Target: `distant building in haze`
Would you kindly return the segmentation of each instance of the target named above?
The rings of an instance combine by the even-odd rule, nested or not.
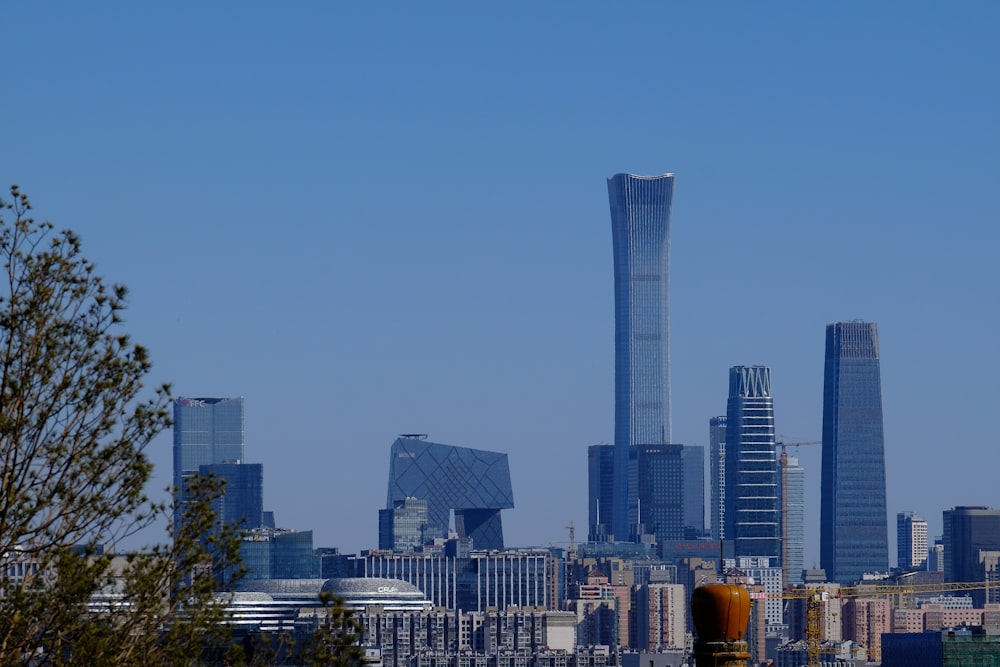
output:
[[[179,494],[178,501],[175,505],[175,525],[179,525],[179,518],[187,499],[186,477],[198,474],[201,466],[239,461],[244,459],[244,397],[226,398],[190,398],[182,397],[174,400],[173,449],[173,460],[174,466],[173,483]]]
[[[408,498],[394,502],[393,508],[379,510],[379,549],[406,552],[412,552],[433,539],[447,537],[440,532],[440,526],[432,526],[430,522],[428,501],[423,499]]]
[[[409,498],[425,500],[428,506],[428,528],[443,536],[449,534],[449,512],[454,511],[456,530],[460,538],[471,538],[476,549],[504,549],[500,510],[514,507],[507,454],[434,443],[413,436],[401,436],[392,444],[386,509],[391,510],[399,503]]]
[[[943,512],[944,578],[946,582],[967,582],[993,580],[997,579],[995,552],[1000,551],[1000,510],[989,508],[985,506],[959,506]],[[973,589],[970,593],[977,607],[981,607],[986,601],[986,591]],[[995,602],[999,592],[995,586],[991,592],[991,602]],[[988,562],[992,554],[992,562]]]
[[[927,521],[922,517],[910,512],[899,512],[897,516],[897,564],[899,568],[906,570],[919,569],[924,568],[928,554]]]
[[[588,542],[607,542],[612,536],[611,517],[614,500],[613,476],[614,456],[615,448],[611,445],[590,445],[588,449],[588,479],[589,523]]]
[[[779,495],[779,469],[775,446],[774,419],[769,367],[763,366],[735,366],[730,369],[729,396],[727,407],[725,472],[725,539],[734,541],[736,557],[769,557],[776,566],[781,561],[781,507]]]
[[[831,581],[848,584],[861,580],[864,572],[888,572],[888,543],[884,443],[878,335],[876,323],[853,321],[827,325],[824,383],[820,542],[820,561]]]
[[[805,505],[804,497],[805,485],[805,475],[797,457],[786,456],[784,460],[784,484],[781,493],[784,508],[783,525],[783,544],[784,552],[782,558],[783,568],[787,577],[786,586],[803,584],[804,555]]]
[[[710,419],[709,441],[710,445],[709,457],[710,499],[710,512],[711,532],[713,540],[718,541],[725,538],[725,462],[726,430],[727,420],[726,416],[717,416]]]
[[[635,446],[671,444],[671,428],[669,362],[668,265],[671,209],[674,181],[674,175],[650,176],[617,174],[607,179],[614,248],[615,324],[615,424],[613,482],[613,505],[610,509],[612,533],[617,541],[628,541],[631,531],[629,516],[637,499],[634,481],[629,480],[629,448]]]
[[[705,448],[701,446],[694,446],[684,445],[682,452],[683,474],[683,519],[685,539],[698,539],[705,537],[705,486],[704,482],[705,470]]]

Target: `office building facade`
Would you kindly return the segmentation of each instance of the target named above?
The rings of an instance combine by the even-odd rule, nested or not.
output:
[[[911,512],[899,512],[897,516],[897,565],[900,569],[907,570],[924,569],[928,555],[927,522],[924,518]]]
[[[589,522],[588,542],[607,542],[613,534],[611,524],[614,495],[613,477],[615,448],[611,445],[590,445],[588,449],[588,510]]]
[[[475,549],[504,549],[500,510],[514,507],[507,454],[432,443],[417,437],[401,436],[391,446],[389,478],[386,509],[393,509],[397,503],[410,498],[425,500],[428,506],[428,527],[443,536],[449,533],[450,513],[454,512],[456,531],[461,539],[472,538]]]
[[[674,183],[674,175],[650,176],[617,174],[607,179],[613,236],[615,301],[615,425],[613,479],[614,499],[611,524],[614,537],[621,542],[630,537],[629,507],[630,489],[628,474],[630,447],[640,445],[658,445],[671,443],[670,383],[669,373],[668,265],[671,209]]]
[[[205,465],[240,462],[244,457],[244,397],[224,398],[190,398],[182,397],[174,400],[173,449],[173,485],[178,491],[178,500],[175,504],[175,526],[186,501],[186,477],[198,474],[201,466]]]
[[[709,430],[709,448],[710,516],[711,533],[713,540],[719,541],[725,538],[725,456],[727,416],[717,416],[710,419]]]
[[[705,537],[705,448],[701,446],[694,446],[684,445],[682,451],[683,477],[683,519],[685,539],[699,539]]]
[[[630,512],[630,524],[632,528],[632,541],[640,541],[644,535],[653,535],[657,544],[672,540],[682,540],[684,536],[684,466],[682,445],[647,445],[630,447],[630,477],[635,480],[636,498],[634,512]]]
[[[880,356],[876,323],[853,321],[827,325],[824,381],[820,548],[821,566],[832,581],[848,584],[861,580],[865,572],[888,572],[888,540],[882,402],[880,378]]]
[[[430,522],[428,501],[421,499],[407,498],[400,501],[396,501],[391,509],[383,509],[379,511],[379,550],[410,552],[418,549],[428,541],[447,536],[440,533],[440,526],[431,526]]]
[[[263,496],[263,464],[225,463],[201,465],[198,472],[203,476],[213,476],[224,484],[224,493],[213,499],[211,504],[217,526],[238,527],[243,530],[261,527],[264,523]]]
[[[991,573],[987,557],[1000,550],[1000,510],[994,509],[984,506],[959,506],[943,512],[944,578],[946,582],[962,582],[994,580],[996,576],[995,570]],[[982,590],[973,590],[971,595],[976,606],[981,607],[986,601],[986,592]],[[995,588],[991,591],[991,598],[998,593]]]
[[[781,492],[783,507],[783,550],[782,561],[786,579],[785,586],[803,584],[804,557],[805,505],[804,497],[805,485],[804,469],[799,465],[798,458],[786,456],[783,460],[783,485]]]
[[[726,503],[725,516],[725,539],[733,541],[735,557],[767,557],[777,564],[781,558],[781,504],[779,494],[779,468],[775,445],[773,402],[769,367],[763,366],[737,366],[730,369],[729,395],[727,410],[725,472]]]

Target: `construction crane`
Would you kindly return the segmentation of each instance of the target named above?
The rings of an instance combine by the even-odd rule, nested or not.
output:
[[[821,621],[823,603],[833,599],[871,597],[900,597],[904,595],[926,594],[986,589],[988,601],[990,588],[1000,585],[998,581],[982,581],[980,582],[956,582],[921,584],[880,584],[876,583],[836,588],[805,588],[787,589],[781,593],[766,593],[752,595],[769,599],[792,600],[806,600],[806,635],[808,662],[808,667],[820,667]]]
[[[788,569],[789,557],[788,550],[789,542],[787,532],[788,528],[788,494],[784,491],[788,488],[787,469],[788,462],[787,447],[792,446],[796,447],[822,444],[820,440],[787,442],[784,436],[779,436],[777,443],[781,446],[780,461],[781,489],[782,487],[781,501],[782,523],[781,546],[783,589],[789,589]]]

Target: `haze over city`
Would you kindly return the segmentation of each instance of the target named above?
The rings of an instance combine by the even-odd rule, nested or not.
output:
[[[879,323],[890,517],[907,509],[928,518],[931,536],[941,533],[941,510],[968,504],[998,506],[993,467],[999,436],[992,424],[1000,273],[995,257],[1000,47],[995,40],[998,6],[976,1],[958,5],[679,5],[468,6],[461,4],[149,6],[7,6],[0,58],[8,67],[0,177],[30,193],[38,215],[81,233],[86,253],[108,279],[131,287],[126,331],[151,350],[154,382],[171,381],[177,396],[246,396],[246,459],[264,464],[266,504],[283,526],[314,530],[316,544],[350,552],[377,546],[377,510],[385,505],[390,445],[399,433],[427,433],[433,441],[509,453],[515,508],[504,512],[506,543],[519,546],[565,543],[570,520],[583,535],[587,522],[586,446],[613,440],[613,311],[611,235],[605,179],[613,173],[676,174],[670,263],[673,441],[707,446],[709,417],[725,414],[728,368],[741,363],[770,366],[777,432],[792,440],[820,439],[824,326],[859,318]],[[797,453],[806,471],[806,565],[818,561],[819,447]],[[156,493],[171,483],[171,438],[167,432],[152,444]]]

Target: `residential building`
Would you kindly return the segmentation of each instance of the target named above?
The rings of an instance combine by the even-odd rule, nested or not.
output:
[[[386,509],[393,509],[397,503],[413,498],[427,501],[429,515],[428,528],[443,536],[449,534],[450,512],[454,512],[456,531],[460,538],[471,538],[475,548],[502,550],[504,546],[500,510],[514,507],[507,454],[427,442],[423,436],[403,435],[396,439],[391,448],[389,477]]]
[[[649,583],[636,588],[634,609],[636,632],[636,643],[632,645],[633,649],[654,651],[670,648],[684,648],[686,644],[686,624],[687,602],[684,585],[671,583]]]
[[[884,443],[878,335],[876,323],[853,321],[827,325],[824,381],[820,537],[820,561],[831,581],[848,584],[860,581],[866,572],[887,572],[889,568]]]
[[[734,541],[736,557],[770,557],[776,565],[781,563],[781,506],[779,494],[779,468],[775,445],[773,399],[771,394],[770,369],[765,366],[736,366],[730,369],[729,396],[727,407],[726,448],[725,468],[726,480],[725,538]]]
[[[866,647],[868,658],[874,662],[879,662],[881,658],[881,640],[883,634],[892,632],[892,606],[888,599],[864,598],[858,597],[845,600],[842,607],[843,619],[843,634],[844,638],[858,643]]]
[[[717,542],[725,538],[725,457],[727,416],[717,416],[710,419],[709,439],[710,447],[709,455],[710,501],[710,514],[711,536]]]
[[[927,530],[927,520],[911,512],[899,512],[897,516],[897,566],[903,570],[925,569],[928,553]]]
[[[617,541],[627,541],[631,533],[629,514],[635,495],[628,478],[629,448],[638,445],[671,444],[670,380],[669,371],[668,264],[671,208],[674,182],[674,175],[642,176],[619,173],[607,179],[614,248],[615,332],[615,424],[613,478],[614,505],[611,509],[613,535]]]

